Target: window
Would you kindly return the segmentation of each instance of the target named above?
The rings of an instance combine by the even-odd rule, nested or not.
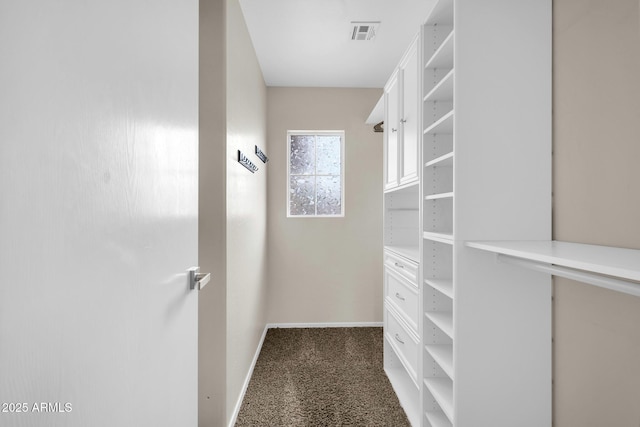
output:
[[[344,131],[289,131],[287,136],[288,170],[287,212],[289,217],[337,217],[344,216]]]

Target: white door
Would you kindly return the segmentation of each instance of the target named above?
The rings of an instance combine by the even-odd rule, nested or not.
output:
[[[384,153],[385,157],[384,162],[385,189],[392,189],[398,185],[398,167],[399,121],[399,114],[398,110],[399,106],[399,73],[396,72],[391,78],[385,90],[385,107],[386,111],[385,130],[385,148]]]
[[[98,1],[3,0],[0,4],[0,398],[0,426],[94,427],[197,426],[197,291],[188,290],[186,270],[197,263],[198,0],[120,0]]]
[[[406,57],[400,67],[402,70],[402,103],[400,123],[402,135],[400,146],[400,174],[399,183],[404,184],[417,181],[419,179],[418,170],[419,165],[418,158],[418,129],[419,125],[418,108],[419,97],[418,80],[418,72],[417,39],[410,48]]]

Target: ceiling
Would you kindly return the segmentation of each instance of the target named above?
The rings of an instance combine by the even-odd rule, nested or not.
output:
[[[359,87],[382,88],[434,4],[436,0],[239,0],[267,86],[330,87]],[[381,21],[376,36],[372,41],[351,41],[353,27],[350,21]]]

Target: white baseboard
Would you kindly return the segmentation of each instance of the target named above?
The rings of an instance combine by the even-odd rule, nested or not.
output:
[[[265,327],[255,353],[248,372],[242,387],[242,389],[235,406],[228,427],[234,427],[236,423],[238,415],[246,393],[247,389],[260,353],[269,327],[267,324]]]
[[[384,322],[336,322],[334,323],[273,323],[267,324],[267,328],[332,328],[361,327],[382,327]]]
[[[242,404],[251,378],[265,339],[268,329],[281,328],[325,328],[368,327],[382,327],[384,322],[338,322],[336,323],[272,323],[266,324],[261,338],[255,353],[241,391],[233,411],[228,427],[234,427]]]

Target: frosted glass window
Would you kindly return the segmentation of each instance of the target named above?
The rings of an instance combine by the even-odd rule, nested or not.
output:
[[[289,131],[288,136],[288,178],[287,183],[288,217],[321,217],[344,216],[344,131],[317,131],[307,132]]]
[[[315,215],[315,176],[292,176],[290,179],[290,215]]]
[[[316,144],[317,154],[317,174],[322,175],[340,175],[341,167],[341,141],[339,136],[318,136]]]
[[[336,176],[318,176],[317,179],[316,191],[317,203],[317,215],[339,215],[341,212],[341,186],[340,177]]]
[[[291,174],[303,174],[305,175],[314,174],[316,168],[315,164],[316,160],[315,155],[315,141],[313,136],[301,135],[291,135],[290,158]]]

